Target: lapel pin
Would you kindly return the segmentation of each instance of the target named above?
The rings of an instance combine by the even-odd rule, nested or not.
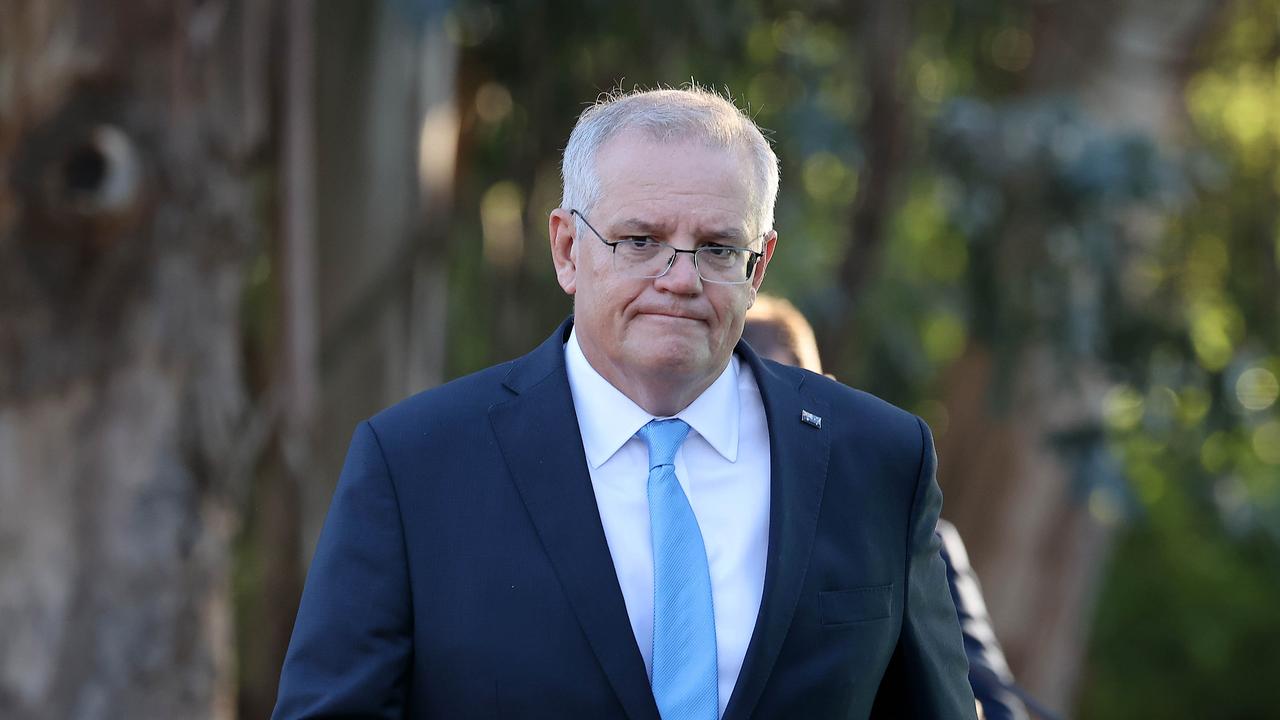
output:
[[[821,428],[822,422],[822,418],[806,410],[802,410],[800,417],[801,421],[816,428]]]

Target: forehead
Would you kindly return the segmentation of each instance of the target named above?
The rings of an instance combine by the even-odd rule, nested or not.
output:
[[[601,147],[596,157],[597,176],[600,183],[599,207],[609,218],[637,217],[655,221],[674,221],[683,218],[718,225],[728,222],[739,225],[747,221],[754,198],[754,180],[749,157],[744,150],[710,144],[699,139],[658,140],[636,131],[628,131],[612,139]]]

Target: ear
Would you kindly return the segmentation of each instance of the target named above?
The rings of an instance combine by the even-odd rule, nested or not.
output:
[[[566,294],[574,295],[576,291],[576,238],[574,217],[565,208],[558,208],[549,215],[549,233],[552,258],[558,282]]]
[[[777,234],[776,230],[771,230],[765,237],[763,252],[763,257],[757,262],[751,282],[752,288],[752,302],[763,281],[768,265],[772,258],[776,247],[777,238]]]

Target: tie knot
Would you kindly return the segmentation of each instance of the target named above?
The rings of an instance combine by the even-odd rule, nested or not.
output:
[[[684,421],[678,419],[652,420],[638,431],[637,435],[648,445],[650,470],[656,467],[673,464],[675,455],[677,451],[687,436],[690,428]]]

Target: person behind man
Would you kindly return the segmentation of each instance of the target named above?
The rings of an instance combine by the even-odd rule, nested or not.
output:
[[[549,215],[551,254],[558,282],[574,300],[574,314],[531,354],[412,397],[358,425],[310,569],[281,679],[275,717],[556,718],[699,720],[762,718],[974,718],[962,642],[934,530],[941,502],[931,436],[922,421],[875,398],[798,369],[765,363],[740,340],[743,323],[778,244],[772,216],[778,185],[777,159],[758,127],[729,101],[698,87],[610,94],[582,112],[563,155],[563,204]]]
[[[942,543],[942,557],[946,565],[948,583],[961,625],[969,668],[969,682],[987,720],[1026,720],[1027,709],[1016,693],[1013,676],[992,626],[978,579],[969,562],[966,549],[959,533],[951,523],[941,519],[937,523],[937,531]],[[821,375],[823,369],[814,331],[804,315],[785,299],[758,293],[756,302],[747,313],[742,337],[761,358],[799,367]]]

